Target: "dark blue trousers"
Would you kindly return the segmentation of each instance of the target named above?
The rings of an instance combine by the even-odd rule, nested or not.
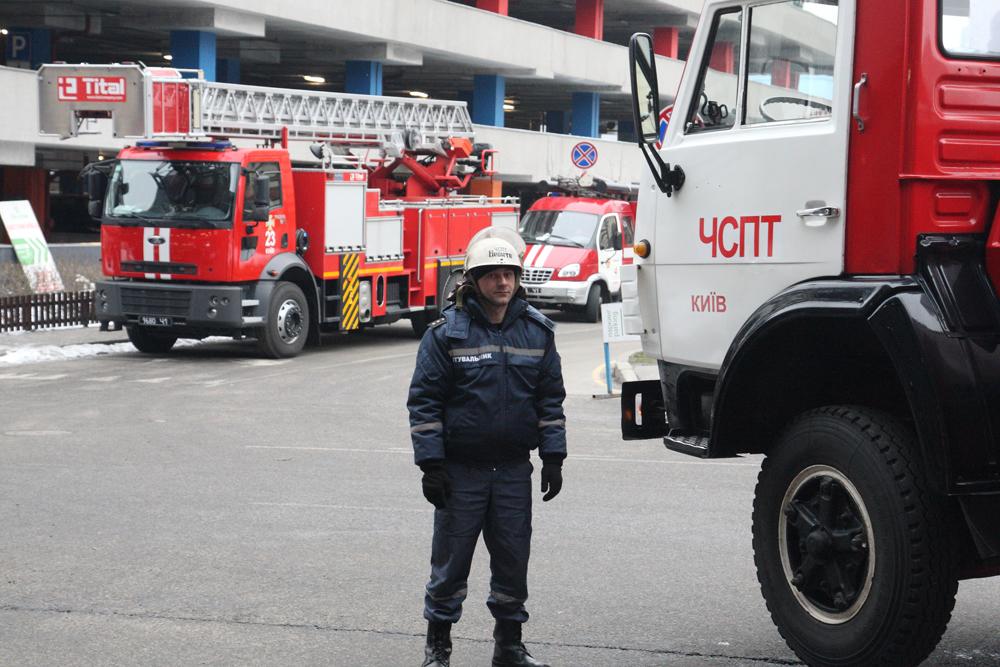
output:
[[[481,532],[490,555],[491,582],[487,606],[496,619],[524,622],[529,618],[524,604],[527,598],[527,569],[530,552],[531,526],[531,483],[532,465],[528,461],[501,465],[468,465],[449,461],[446,465],[451,484],[451,494],[445,509],[435,510],[430,580],[426,588],[424,617],[429,621],[456,622],[461,618],[462,605],[468,594],[467,581],[475,548]]]

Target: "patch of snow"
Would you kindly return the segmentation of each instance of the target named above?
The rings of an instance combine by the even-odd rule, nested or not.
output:
[[[123,353],[131,353],[136,352],[136,348],[130,343],[123,342],[110,344],[94,343],[63,345],[47,345],[11,347],[0,344],[0,368],[10,366],[50,361],[58,361]],[[185,347],[199,345],[204,341],[196,340],[178,340],[175,347]],[[232,339],[218,337],[206,338],[205,341],[227,341]]]

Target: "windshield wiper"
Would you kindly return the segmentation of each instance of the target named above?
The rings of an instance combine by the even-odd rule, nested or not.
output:
[[[149,222],[157,220],[157,218],[140,214],[132,211],[127,212],[117,213],[112,212],[111,217],[126,218],[133,218],[138,219]]]
[[[559,235],[553,234],[549,234],[547,241],[551,239],[559,239],[565,241],[574,246],[582,248],[585,247],[583,244],[576,241],[572,239]]]

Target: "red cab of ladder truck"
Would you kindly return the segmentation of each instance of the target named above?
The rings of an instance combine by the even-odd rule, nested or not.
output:
[[[621,273],[622,266],[633,262],[633,235],[635,215],[634,187],[594,181],[598,189],[580,188],[577,183],[560,181],[550,185],[552,192],[532,204],[521,219],[520,232],[528,247],[525,257],[522,281],[530,302],[541,308],[558,308],[580,312],[586,321],[597,322],[600,316],[600,304],[620,299]],[[612,194],[622,198],[609,198]]]
[[[640,147],[650,168],[639,194],[635,266],[625,267],[623,307],[627,331],[641,335],[644,352],[658,360],[659,380],[625,385],[622,404],[623,436],[662,438],[669,449],[709,459],[747,454],[765,455],[755,491],[752,525],[753,547],[760,586],[773,620],[790,647],[809,665],[908,667],[927,659],[947,627],[959,579],[1000,574],[1000,5],[994,0],[710,0],[706,1],[661,150],[654,148],[660,103],[650,36],[634,35],[630,48],[634,107]]]
[[[464,195],[474,175],[491,174],[492,151],[472,144],[473,130],[465,103],[287,90],[207,82],[194,72],[125,65],[45,65],[39,71],[41,132],[70,138],[94,118],[110,118],[115,136],[140,139],[102,169],[91,169],[87,177],[91,214],[101,219],[102,270],[109,279],[95,284],[96,319],[125,326],[132,343],[143,352],[167,352],[177,339],[222,335],[256,338],[263,353],[272,357],[293,356],[323,331],[347,331],[408,317],[418,333],[434,318],[458,278],[467,242],[481,228],[494,224],[517,228],[517,200]],[[318,165],[312,168],[293,167],[288,140],[313,141],[302,157]]]

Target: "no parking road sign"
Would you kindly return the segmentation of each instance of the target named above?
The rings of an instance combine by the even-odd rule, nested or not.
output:
[[[586,141],[581,141],[573,146],[571,153],[571,159],[574,165],[581,169],[590,169],[595,165],[598,159],[598,151],[596,147],[593,143]]]

